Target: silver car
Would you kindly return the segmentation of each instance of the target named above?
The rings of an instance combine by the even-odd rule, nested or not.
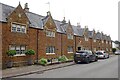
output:
[[[109,54],[104,51],[96,51],[96,53],[98,57],[99,58],[103,58],[104,59],[109,58]]]
[[[117,50],[115,53],[115,55],[120,55],[120,50]]]

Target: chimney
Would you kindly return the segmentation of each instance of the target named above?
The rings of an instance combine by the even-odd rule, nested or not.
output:
[[[77,24],[78,29],[79,28],[81,28],[81,26],[79,22]]]
[[[62,22],[64,25],[66,23],[65,16]]]
[[[48,11],[47,14],[47,16],[50,15],[50,11]]]
[[[29,12],[28,3],[25,3],[24,8],[25,11],[28,12]]]

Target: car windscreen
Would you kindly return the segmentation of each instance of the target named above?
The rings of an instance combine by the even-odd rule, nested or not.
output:
[[[103,53],[101,52],[96,52],[97,55],[103,55]]]
[[[81,54],[86,53],[88,52],[84,51],[78,51],[77,53]]]

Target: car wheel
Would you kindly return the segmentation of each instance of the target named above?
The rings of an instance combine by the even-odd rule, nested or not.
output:
[[[109,54],[108,57],[106,58],[109,58]]]
[[[105,55],[104,54],[104,59],[106,59]]]
[[[95,61],[98,61],[98,58],[96,58]]]
[[[75,63],[78,64],[78,61],[74,60]]]
[[[87,65],[88,64],[90,63],[90,59],[88,57],[86,60]]]

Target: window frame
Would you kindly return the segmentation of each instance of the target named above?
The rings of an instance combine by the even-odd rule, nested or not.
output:
[[[46,54],[55,54],[55,46],[47,46],[46,49]]]
[[[16,55],[13,56],[25,56],[25,53],[24,53],[26,50],[26,45],[13,45],[10,44],[9,46],[9,50],[16,50]],[[12,45],[13,46],[14,46],[14,49],[10,49]],[[24,46],[25,49],[23,50],[20,48],[22,47]],[[19,49],[16,48],[19,47]],[[17,52],[17,50],[18,50],[18,51]]]
[[[73,46],[68,46],[67,49],[68,54],[69,53],[73,53]]]
[[[25,24],[14,22],[11,23],[11,32],[17,32],[17,33],[26,33],[27,32],[27,25]],[[22,30],[24,26],[24,32]],[[15,28],[15,30],[12,29]],[[14,25],[15,27],[12,26]],[[15,27],[16,27],[16,28]]]
[[[86,37],[84,37],[85,41],[88,41],[88,38]]]
[[[73,40],[73,37],[75,37],[71,34],[67,34],[67,39],[69,39]]]
[[[56,32],[47,30],[46,32],[46,36],[49,37],[55,37],[55,33]]]

